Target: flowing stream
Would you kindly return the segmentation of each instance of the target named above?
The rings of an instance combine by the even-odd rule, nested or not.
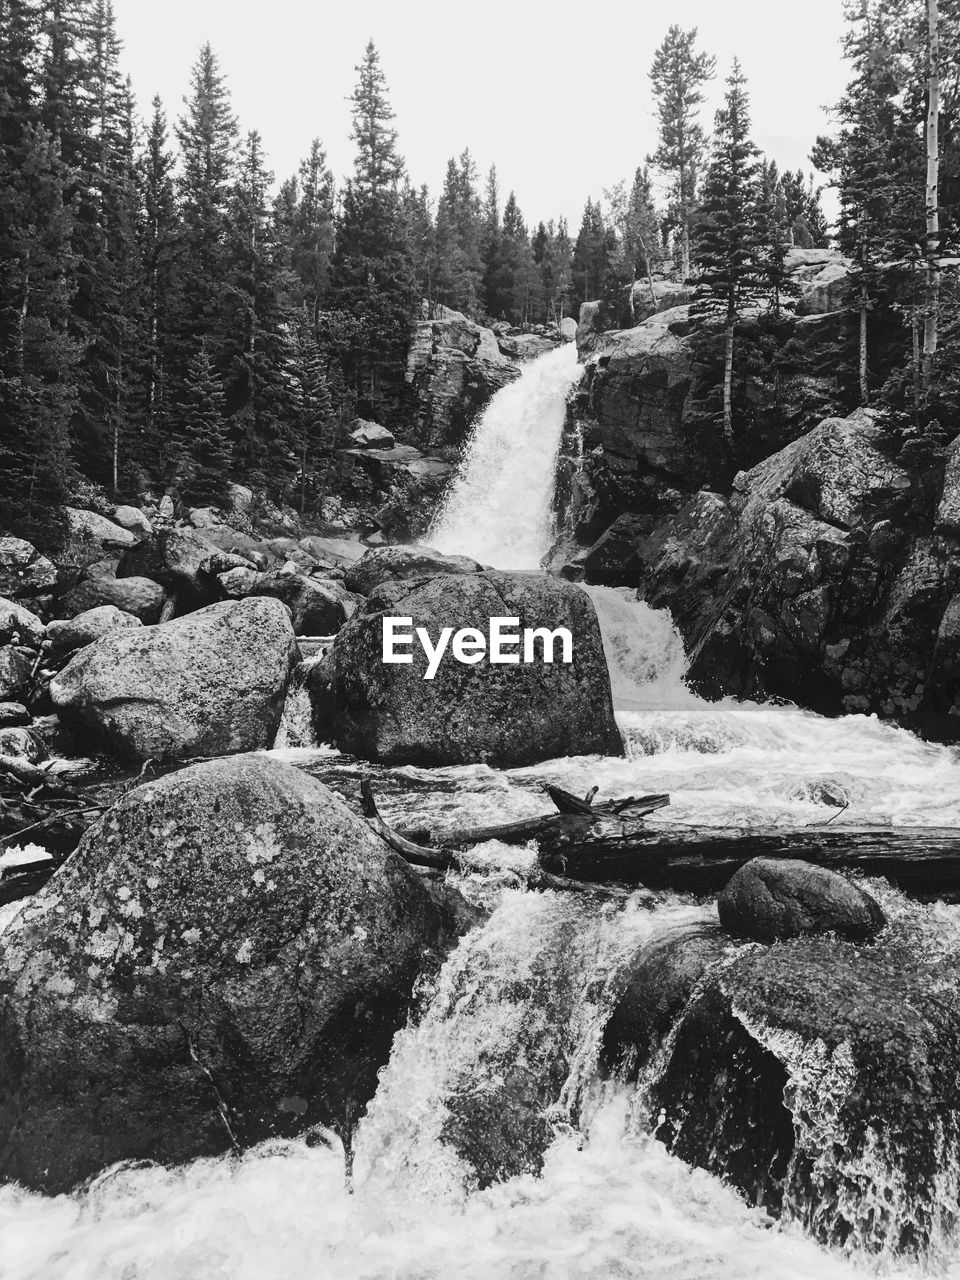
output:
[[[714,907],[668,894],[636,894],[624,908],[575,896],[523,891],[514,873],[534,858],[532,851],[491,844],[478,849],[457,883],[489,916],[465,938],[421,996],[419,1019],[399,1034],[376,1096],[356,1135],[351,1182],[338,1140],[269,1143],[239,1159],[200,1160],[180,1169],[118,1165],[80,1194],[51,1198],[0,1188],[1,1280],[445,1280],[603,1280],[645,1276],[653,1280],[828,1280],[874,1273],[875,1263],[821,1249],[790,1223],[775,1223],[714,1177],[681,1163],[643,1131],[626,1087],[599,1082],[598,1041],[629,957],[667,930],[712,918]],[[669,790],[674,802],[656,820],[741,825],[824,821],[848,805],[832,824],[960,825],[960,755],[866,716],[826,720],[793,707],[700,701],[683,686],[684,650],[669,618],[615,589],[589,588],[601,622],[618,716],[627,747],[626,758],[577,757],[504,772],[477,765],[443,769],[375,769],[309,743],[307,704],[294,700],[277,753],[345,791],[373,771],[388,820],[456,826],[543,813],[542,781],[550,779],[581,793],[597,783],[603,796]],[[460,477],[433,533],[438,545],[506,568],[536,568],[551,539],[552,476],[576,354],[568,346],[541,358],[494,398],[477,427]],[[486,1186],[476,1170],[508,1147],[516,1167],[507,1179]],[[934,908],[933,925],[960,940],[960,912]],[[933,1262],[937,1274],[960,1278],[960,1266],[949,1248]],[[919,1268],[886,1259],[883,1276],[920,1276]],[[884,904],[892,915],[917,909],[887,890]],[[541,1172],[531,1155],[539,1142],[546,1149]],[[464,1133],[472,1135],[472,1160],[464,1158]]]

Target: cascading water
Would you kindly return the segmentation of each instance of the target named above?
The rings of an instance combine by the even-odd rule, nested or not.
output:
[[[712,909],[668,896],[636,895],[623,906],[580,896],[525,892],[516,874],[534,853],[492,844],[475,849],[456,885],[488,915],[457,947],[422,998],[418,1017],[396,1039],[390,1062],[355,1139],[352,1186],[344,1180],[344,1152],[330,1133],[315,1142],[271,1142],[240,1158],[202,1159],[180,1169],[121,1164],[81,1193],[49,1198],[0,1187],[2,1280],[266,1280],[321,1276],[337,1280],[527,1280],[606,1280],[613,1275],[661,1280],[840,1280],[863,1274],[861,1262],[821,1249],[788,1221],[777,1225],[714,1177],[674,1158],[639,1125],[636,1095],[628,1087],[597,1079],[597,1044],[632,957],[668,930],[707,920]],[[551,780],[579,793],[598,783],[604,796],[669,790],[673,803],[655,819],[735,825],[821,821],[847,802],[841,822],[960,825],[960,755],[865,716],[826,720],[794,708],[703,702],[684,687],[684,649],[668,617],[614,589],[589,587],[602,629],[626,757],[577,757],[504,772],[480,765],[441,769],[362,770],[376,775],[391,821],[458,827],[543,813],[542,783]],[[495,397],[476,429],[459,477],[429,540],[502,568],[536,568],[549,543],[554,470],[567,393],[576,375],[575,350],[568,346],[543,357]],[[831,1102],[801,1054],[791,1069],[791,1089],[810,1092],[803,1114],[830,1137]],[[358,766],[330,751],[295,760],[334,785],[355,786]],[[308,707],[294,692],[277,746],[288,751],[309,744]],[[932,924],[960,950],[960,911],[940,906]],[[926,911],[887,891],[888,915]],[[885,1277],[920,1276],[920,1271],[887,1259]],[[895,1213],[897,1186],[876,1182]],[[960,1277],[960,1267],[940,1257],[941,1274]]]
[[[581,372],[574,344],[565,344],[528,364],[519,378],[496,393],[474,428],[459,472],[434,521],[426,541],[445,553],[466,554],[501,569],[537,569],[550,544],[556,461],[565,417],[567,393]]]

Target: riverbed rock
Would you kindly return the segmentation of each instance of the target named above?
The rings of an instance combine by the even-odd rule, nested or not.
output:
[[[45,628],[40,618],[30,610],[17,602],[0,597],[0,644],[14,643],[38,650],[45,636]]]
[[[520,365],[503,353],[494,334],[457,313],[445,310],[442,318],[425,320],[416,325],[409,350],[405,378],[416,406],[417,444],[428,449],[461,444],[472,421],[495,392],[520,375]]]
[[[29,651],[17,646],[10,644],[0,647],[0,700],[15,700],[27,691],[30,681],[30,674],[33,666],[33,662]]]
[[[71,859],[0,936],[0,1129],[4,1175],[46,1192],[61,1192],[120,1159],[145,1159],[177,1163],[254,1143],[271,1136],[292,1136],[319,1123],[348,1132],[372,1095],[395,1033],[407,1018],[414,981],[434,956],[445,924],[421,880],[377,839],[331,790],[292,767],[256,754],[192,766],[134,789],[86,834]]]
[[[141,619],[108,603],[80,613],[68,620],[55,620],[48,625],[47,632],[52,653],[57,656],[82,648],[117,630],[143,627]]]
[[[87,726],[115,752],[125,758],[170,762],[272,747],[297,651],[288,609],[278,600],[256,598],[222,602],[155,627],[114,632],[79,652],[53,680],[49,689],[55,706]]]
[[[956,1067],[960,1046],[959,963],[937,924],[913,917],[871,947],[822,938],[805,938],[747,950],[731,963],[715,967],[699,986],[668,1042],[648,1096],[657,1135],[677,1156],[738,1186],[749,1201],[791,1218],[826,1245],[870,1252],[919,1253],[949,1235],[955,1225],[960,1151],[960,1078]]]
[[[29,711],[22,703],[11,701],[1,701],[0,706],[0,728],[28,726],[31,719]]]
[[[0,537],[0,595],[12,598],[32,597],[42,594],[57,583],[58,575],[57,569],[51,560],[40,554],[30,542],[14,537]]]
[[[447,555],[427,546],[411,545],[372,548],[346,570],[344,581],[350,591],[366,595],[388,580],[407,580],[434,576],[438,574],[471,574],[481,571],[482,565],[467,556]]]
[[[119,580],[132,577],[145,577],[158,583],[178,600],[179,611],[184,612],[212,602],[218,596],[216,580],[203,572],[203,565],[214,546],[199,533],[189,530],[168,528],[161,530],[153,537],[123,554],[117,571]]]
[[[718,898],[718,912],[722,927],[732,935],[762,942],[772,942],[809,934],[834,933],[851,941],[862,942],[873,939],[886,923],[885,913],[873,897],[843,876],[827,868],[794,859],[755,858],[737,870]]]
[[[38,733],[25,726],[0,728],[0,756],[13,757],[25,761],[29,764],[37,764],[46,759],[48,755],[47,749]]]
[[[166,599],[166,593],[158,583],[148,578],[137,576],[130,576],[121,578],[99,577],[81,582],[70,591],[58,602],[57,611],[61,618],[71,619],[90,610],[109,605],[138,618],[145,624],[150,625],[158,621]]]
[[[542,576],[485,571],[480,573],[443,574],[409,585],[389,581],[375,594],[338,634],[327,656],[308,675],[318,737],[366,758],[393,764],[437,765],[482,762],[505,768],[560,756],[588,754],[623,755],[623,746],[613,713],[610,683],[596,614],[589,596],[575,585]],[[433,680],[424,679],[427,664],[422,648],[414,641],[411,664],[386,664],[382,659],[384,616],[410,617],[436,641],[442,628],[476,628],[486,637],[492,617],[518,618],[520,634],[525,628],[568,629],[572,636],[573,662],[561,662],[559,648],[552,663],[541,662],[539,643],[534,663],[491,664],[486,656],[472,666],[445,655]]]
[[[299,636],[327,636],[335,634],[352,615],[362,598],[346,590],[342,583],[317,579],[298,572],[280,572],[259,573],[240,567],[220,575],[221,588],[230,598],[271,597],[282,601],[289,609],[295,634]]]

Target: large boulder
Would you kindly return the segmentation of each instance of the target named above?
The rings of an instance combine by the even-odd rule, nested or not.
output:
[[[106,556],[120,553],[136,545],[140,539],[136,533],[90,510],[65,507],[64,512],[66,523],[66,535],[64,553],[67,562],[76,565],[85,565],[102,559]]]
[[[416,405],[417,443],[428,448],[461,444],[465,438],[469,425],[494,393],[519,375],[520,365],[502,352],[492,331],[477,325],[456,312],[446,311],[442,318],[425,320],[417,324],[410,346],[405,376]]]
[[[925,921],[914,912],[895,932],[870,947],[827,938],[804,938],[746,950],[740,956],[714,965],[700,981],[652,1070],[647,1099],[657,1135],[676,1154],[739,1187],[748,1200],[795,1220],[828,1246],[879,1252],[921,1252],[953,1233],[960,1193],[960,1000],[960,960],[936,920]]]
[[[58,576],[57,567],[48,559],[39,553],[31,543],[15,537],[0,537],[0,595],[15,598],[37,596],[47,591],[56,584]]]
[[[763,942],[772,942],[805,935],[831,932],[855,942],[869,941],[887,924],[883,910],[870,894],[834,871],[798,859],[754,858],[734,873],[718,898],[718,912],[722,927],[734,935]]]
[[[138,618],[145,624],[153,624],[158,621],[167,598],[164,589],[156,582],[148,578],[137,576],[118,578],[108,576],[97,577],[80,582],[58,602],[57,610],[61,617],[69,619],[97,608],[109,605]]]
[[[79,652],[50,684],[51,698],[60,711],[86,724],[119,755],[137,760],[178,761],[271,747],[276,734],[297,649],[288,610],[277,600],[259,598],[222,602],[156,627],[114,632]]]
[[[348,1133],[372,1095],[395,1033],[407,1017],[413,987],[445,925],[422,882],[326,787],[297,770],[258,754],[196,765],[134,789],[86,834],[75,854],[0,936],[0,1135],[6,1176],[47,1192],[60,1192],[117,1160],[146,1159],[176,1163],[324,1124]]]
[[[395,438],[389,430],[374,422],[356,419],[350,432],[350,437],[355,447],[377,449],[392,449],[395,443]]]
[[[84,647],[118,630],[143,627],[142,619],[108,604],[85,611],[68,620],[55,620],[48,625],[47,633],[52,653],[59,656]]]
[[[541,576],[492,572],[439,575],[418,583],[388,582],[367,601],[366,612],[356,614],[338,634],[326,658],[308,673],[318,735],[353,753],[386,763],[436,765],[482,762],[504,767],[527,764],[559,756],[595,753],[620,756],[624,750],[613,712],[609,678],[597,618],[590,597],[577,586]],[[424,627],[435,644],[443,628],[475,628],[486,638],[492,618],[519,618],[513,630],[566,628],[572,635],[572,663],[562,662],[558,645],[554,662],[542,662],[539,641],[533,663],[491,663],[487,655],[462,663],[448,651],[432,679],[426,679],[427,658],[415,638],[409,664],[383,662],[383,621],[386,616],[411,618],[413,627]]]
[[[415,579],[444,574],[467,574],[479,572],[483,566],[466,556],[449,555],[421,545],[372,548],[346,570],[344,581],[349,590],[366,596],[385,581]]]

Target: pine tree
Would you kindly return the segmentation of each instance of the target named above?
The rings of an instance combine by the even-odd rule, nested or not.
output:
[[[309,307],[316,327],[317,317],[329,294],[335,242],[334,189],[333,177],[327,163],[326,155],[318,139],[314,139],[308,156],[300,165],[296,189],[298,197],[292,214],[291,237],[291,265],[300,283],[301,296]]]
[[[712,152],[701,195],[701,220],[697,234],[697,255],[701,269],[696,298],[698,314],[722,317],[724,341],[722,425],[727,444],[733,441],[733,369],[736,325],[745,302],[763,288],[757,209],[757,150],[750,138],[749,105],[745,79],[735,58],[727,84],[723,107],[716,113]]]
[[[224,78],[210,44],[203,45],[191,73],[190,92],[175,130],[181,153],[181,172],[178,184],[181,223],[179,267],[181,290],[181,312],[178,338],[182,353],[180,357],[181,369],[203,337],[215,366],[221,360],[224,343],[222,329],[228,212],[232,182],[234,178],[237,128]]]
[[[357,71],[359,79],[351,99],[353,120],[351,136],[357,148],[354,170],[343,194],[334,268],[334,299],[336,309],[354,318],[357,324],[352,343],[340,350],[340,361],[354,391],[376,405],[402,382],[409,328],[419,309],[414,268],[399,186],[404,172],[378,52],[370,41]]]
[[[143,283],[142,328],[142,423],[140,444],[133,452],[148,469],[158,471],[170,422],[170,378],[171,348],[176,330],[177,308],[176,258],[179,229],[175,200],[173,175],[174,159],[168,148],[167,120],[160,97],[155,95],[152,102],[152,113],[138,169],[141,205],[140,230],[140,255]]]
[[[480,244],[483,275],[483,296],[485,312],[493,319],[505,319],[506,311],[512,300],[512,281],[506,282],[503,276],[503,247],[498,178],[495,165],[492,165],[487,176],[481,212],[481,239]]]
[[[770,293],[774,315],[779,318],[783,301],[799,296],[799,287],[788,268],[787,255],[791,242],[790,223],[785,192],[776,162],[764,159],[760,166],[756,208],[757,226],[757,265]]]
[[[681,242],[681,271],[683,280],[690,276],[690,242],[692,213],[696,197],[698,172],[705,149],[705,136],[698,119],[699,109],[703,101],[702,87],[715,75],[715,57],[695,51],[697,28],[685,31],[673,23],[655,55],[650,74],[659,122],[659,145],[647,162],[671,178],[678,217]]]
[[[301,515],[306,514],[308,493],[312,493],[314,509],[319,508],[323,497],[322,484],[321,453],[332,445],[333,412],[332,397],[325,373],[322,354],[316,340],[312,319],[302,313],[292,327],[292,339],[287,359],[286,375],[290,392],[292,426],[291,435],[299,464],[299,507]]]
[[[222,383],[204,343],[189,361],[181,392],[179,408],[179,436],[185,476],[183,491],[185,497],[198,503],[223,501],[231,462],[231,452],[224,410],[225,400]]]
[[[289,315],[289,293],[292,281],[286,267],[286,249],[267,199],[274,177],[265,165],[259,133],[248,134],[240,150],[236,178],[228,206],[223,327],[224,391],[233,434],[235,462],[243,476],[280,494],[289,469],[283,440],[284,398],[282,368]]]
[[[73,289],[72,220],[64,197],[70,180],[57,144],[42,122],[48,104],[33,77],[34,53],[40,38],[36,9],[22,0],[5,0],[0,10],[0,424],[0,528],[50,548],[60,535],[57,511],[66,497],[72,477],[70,422],[75,402],[75,368],[80,352],[67,327]]]

